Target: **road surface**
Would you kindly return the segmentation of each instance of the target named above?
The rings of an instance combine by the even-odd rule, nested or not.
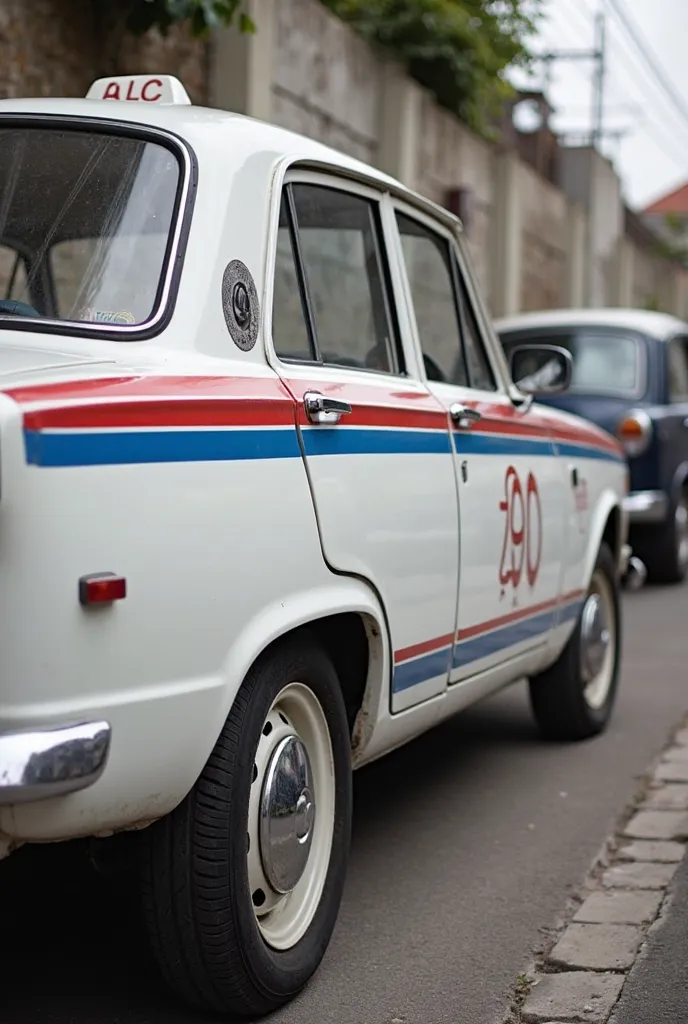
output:
[[[407,1024],[495,1024],[501,1019],[509,991],[533,949],[564,906],[568,891],[579,884],[610,827],[635,790],[637,778],[665,743],[668,731],[688,709],[688,587],[651,589],[625,597],[625,662],[616,716],[607,735],[584,745],[562,746],[540,742],[531,723],[523,685],[485,702],[402,750],[357,773],[354,836],[349,878],[340,920],[326,960],[310,987],[296,1002],[272,1018],[273,1024],[389,1024],[396,1018]],[[136,904],[126,880],[101,879],[75,867],[73,854],[57,849],[20,851],[0,870],[0,902],[4,936],[0,1021],[16,1024],[199,1024],[205,1018],[187,1011],[160,988],[140,940]]]

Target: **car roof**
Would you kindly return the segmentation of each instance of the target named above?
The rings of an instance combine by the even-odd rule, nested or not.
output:
[[[93,99],[56,98],[0,99],[0,116],[46,118],[87,119],[140,128],[151,128],[170,133],[189,143],[201,163],[206,159],[234,159],[239,166],[250,156],[261,153],[273,159],[275,165],[286,159],[290,163],[307,164],[351,176],[391,192],[433,213],[455,230],[463,230],[459,219],[451,212],[412,190],[381,170],[317,141],[284,128],[236,113],[188,104],[164,104]]]
[[[678,333],[688,333],[688,324],[673,316],[653,311],[619,308],[601,308],[597,309],[575,308],[568,309],[532,312],[498,319],[494,321],[495,330],[499,333],[532,329],[540,329],[585,326],[614,327],[643,333],[662,341]]]

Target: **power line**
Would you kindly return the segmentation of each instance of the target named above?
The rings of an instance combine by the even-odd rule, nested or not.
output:
[[[688,162],[688,149],[684,150],[677,140],[676,135],[668,125],[659,119],[653,120],[647,120],[641,128],[656,141],[664,153],[678,164],[685,167]],[[632,75],[636,81],[639,66],[625,45],[614,51],[619,59],[620,58]],[[682,155],[678,157],[679,149],[682,150]],[[640,98],[642,94],[635,93]]]
[[[619,0],[606,0],[610,8],[621,23],[656,80],[681,116],[688,123],[688,108],[670,80],[664,73],[656,56],[645,39],[638,25],[629,13],[620,6]]]

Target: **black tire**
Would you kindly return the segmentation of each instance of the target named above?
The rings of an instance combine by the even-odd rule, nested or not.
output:
[[[645,562],[650,582],[661,584],[675,584],[683,582],[688,574],[688,559],[682,553],[682,537],[685,531],[688,518],[688,495],[683,490],[672,507],[668,519],[662,525],[643,527],[638,544],[638,554]]]
[[[560,657],[551,667],[529,681],[531,707],[541,734],[549,740],[578,741],[587,739],[604,731],[611,718],[618,685],[621,644],[620,587],[613,556],[608,546],[604,542],[599,550],[593,574],[601,573],[609,586],[614,619],[615,639],[612,674],[606,698],[599,707],[592,706],[586,698],[581,649],[582,610],[575,628]]]
[[[241,687],[210,759],[190,794],[175,811],[146,831],[142,873],[144,908],[153,953],[169,986],[191,1005],[236,1018],[264,1016],[290,1000],[304,987],[319,965],[329,943],[336,921],[345,880],[350,840],[352,800],[350,739],[341,687],[331,661],[306,631],[274,647],[253,666]],[[292,948],[280,952],[267,946],[256,922],[249,886],[247,862],[247,824],[255,754],[268,711],[277,695],[290,681],[305,684],[318,699],[329,729],[335,772],[334,826],[331,852],[322,895],[308,930]]]

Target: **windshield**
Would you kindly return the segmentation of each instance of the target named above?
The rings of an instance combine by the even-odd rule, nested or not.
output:
[[[528,344],[553,345],[567,349],[571,354],[573,362],[571,388],[580,391],[612,394],[623,393],[637,393],[641,383],[640,376],[639,341],[634,335],[618,332],[584,329],[562,332],[529,332],[503,333],[500,338],[507,358],[514,347]]]
[[[34,317],[94,324],[142,325],[157,311],[180,178],[180,163],[172,151],[163,145],[138,138],[93,131],[54,129],[22,126],[0,128],[0,311],[5,327],[12,326],[15,317]]]

